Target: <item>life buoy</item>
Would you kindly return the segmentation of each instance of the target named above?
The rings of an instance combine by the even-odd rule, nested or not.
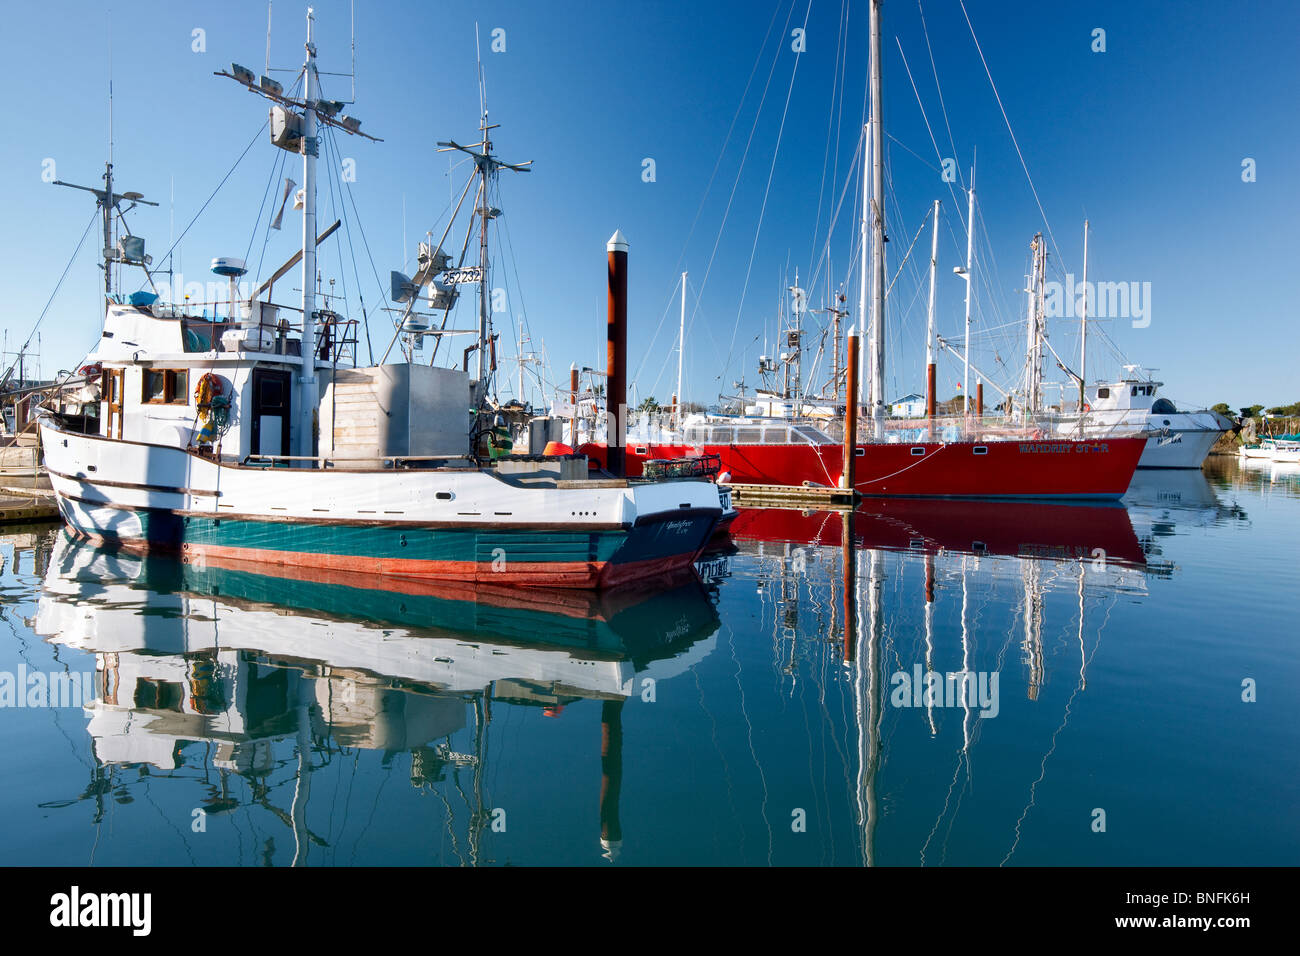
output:
[[[1091,412],[1090,404],[1084,403],[1083,407],[1083,411],[1086,413]]]
[[[194,392],[196,406],[201,409],[211,405],[212,398],[223,394],[224,384],[221,378],[212,372],[208,372],[199,379]]]
[[[95,376],[102,374],[103,368],[101,363],[93,363],[82,366],[79,370],[79,374],[89,378]]]
[[[195,387],[194,394],[198,429],[194,437],[194,443],[201,445],[209,444],[220,434],[224,434],[229,424],[230,400],[222,397],[225,390],[224,381],[211,371],[201,377]]]

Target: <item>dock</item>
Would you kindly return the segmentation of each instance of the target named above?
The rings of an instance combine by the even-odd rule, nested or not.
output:
[[[769,485],[733,483],[725,486],[731,490],[733,503],[747,507],[799,507],[812,510],[828,510],[853,509],[859,496],[854,490],[818,485]]]
[[[53,492],[48,489],[37,487],[22,487],[7,485],[0,485],[0,525],[9,525],[58,520],[59,513]]]

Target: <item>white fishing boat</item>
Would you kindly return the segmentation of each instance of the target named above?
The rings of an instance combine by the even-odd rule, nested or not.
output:
[[[406,361],[355,368],[358,323],[333,310],[334,300],[318,293],[317,247],[336,227],[317,233],[317,157],[338,134],[362,136],[360,122],[322,95],[309,10],[305,62],[291,91],[236,64],[219,73],[271,101],[271,143],[302,156],[302,247],[247,298],[236,285],[248,271],[238,258],[214,258],[213,271],[231,281],[224,313],[165,303],[156,292],[121,293],[113,279],[125,266],[139,267],[154,285],[142,238],[128,232],[113,243],[114,222],[144,200],[139,193],[115,193],[111,160],[103,189],[92,189],[102,210],[107,302],[103,332],[83,371],[101,382],[99,433],[79,434],[48,409],[40,424],[46,464],[64,521],[78,534],[130,549],[179,551],[194,561],[205,557],[419,578],[584,588],[608,587],[691,566],[724,512],[717,487],[708,480],[590,479],[582,456],[502,456],[486,401],[495,365],[488,297],[488,225],[500,212],[488,203],[500,169],[527,170],[494,156],[485,114],[477,145],[443,144],[468,156],[475,166],[461,199],[478,185],[474,215],[480,239],[478,263],[454,266],[440,247],[424,246],[414,279],[394,273],[394,300],[406,303],[393,335],[411,360],[424,337],[445,332],[461,287],[478,285],[477,329],[459,369]],[[301,262],[301,302],[295,307],[270,301],[274,283]],[[427,288],[429,308],[442,314],[440,330],[425,322],[414,308]]]
[[[1141,373],[1137,366],[1125,366],[1128,374],[1116,381],[1091,386],[1082,414],[1065,415],[1057,420],[1057,432],[1062,435],[1102,436],[1130,430],[1147,433],[1147,443],[1138,464],[1138,468],[1199,468],[1220,436],[1233,427],[1233,423],[1219,413],[1209,409],[1189,410],[1179,408],[1170,400],[1157,395],[1163,383]]]

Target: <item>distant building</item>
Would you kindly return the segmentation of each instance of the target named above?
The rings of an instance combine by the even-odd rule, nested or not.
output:
[[[925,396],[914,393],[911,393],[893,401],[889,405],[889,411],[892,417],[907,418],[924,417],[926,409]]]

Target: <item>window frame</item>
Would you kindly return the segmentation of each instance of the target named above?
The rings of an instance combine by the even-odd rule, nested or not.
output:
[[[143,368],[141,383],[141,405],[189,405],[189,369],[159,368]],[[148,387],[151,373],[163,375],[163,398],[152,398],[149,394]],[[184,385],[178,389],[177,385],[178,377],[183,377]]]

